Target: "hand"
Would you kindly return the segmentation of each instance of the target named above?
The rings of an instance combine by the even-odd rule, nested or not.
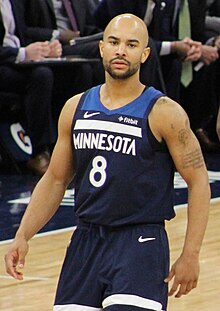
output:
[[[219,57],[218,51],[217,47],[213,47],[208,45],[202,45],[202,50],[201,61],[203,61],[206,65],[210,65],[212,62],[216,61]]]
[[[189,293],[192,289],[194,289],[197,285],[199,274],[199,263],[198,256],[183,256],[182,254],[174,264],[171,269],[171,270],[168,276],[164,281],[167,283],[171,281],[174,277],[174,281],[171,288],[169,292],[169,296],[172,296],[174,293],[176,298],[178,298]]]
[[[31,44],[26,47],[26,59],[29,60],[35,60],[35,61],[44,59],[46,56],[47,58],[50,52],[49,42],[36,42]]]
[[[190,48],[189,49],[187,53],[186,58],[183,60],[187,62],[192,62],[197,61],[199,60],[202,54],[202,43],[197,41],[195,41],[189,38],[185,38],[184,41],[184,42],[188,44]]]
[[[184,59],[185,59],[190,48],[189,44],[183,40],[179,41],[176,41],[172,42],[171,47],[171,51],[172,53],[176,53],[177,54],[179,58]]]
[[[201,42],[195,41],[189,38],[185,38],[182,40],[173,42],[172,45],[171,51],[177,53],[178,56],[183,60],[187,62],[191,62],[196,61],[200,58],[202,53],[201,50],[201,46],[202,46]]]
[[[75,31],[67,30],[66,31],[62,31],[60,34],[60,37],[59,38],[63,45],[64,44],[69,44],[69,41],[72,39],[76,38],[80,36],[80,32],[79,31]]]
[[[28,243],[25,239],[17,238],[13,241],[13,242],[10,248],[5,256],[5,262],[6,272],[13,277],[18,280],[23,280],[23,273],[17,270],[17,266],[20,270],[24,267],[25,261],[25,257],[28,252],[29,246],[28,247]]]
[[[61,43],[57,40],[53,40],[55,41],[50,42],[49,46],[50,48],[50,52],[48,56],[51,57],[60,57],[62,54],[62,47]]]
[[[48,56],[50,52],[49,42],[36,42],[29,44],[26,48],[26,59],[29,60],[41,60]]]

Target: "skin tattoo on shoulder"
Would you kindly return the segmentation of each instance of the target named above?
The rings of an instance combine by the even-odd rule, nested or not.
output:
[[[167,99],[165,97],[161,97],[159,100],[160,105],[161,104],[163,104],[167,103]]]
[[[190,152],[183,154],[182,159],[183,168],[187,168],[192,167],[196,169],[202,167],[204,163],[203,162],[203,158],[201,152],[202,151],[198,148],[196,148],[196,149]],[[183,129],[179,131],[179,135],[178,136],[180,143],[182,143],[186,147],[189,141],[189,132],[187,129]]]

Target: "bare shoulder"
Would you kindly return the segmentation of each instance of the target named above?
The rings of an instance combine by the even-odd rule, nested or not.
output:
[[[82,93],[80,94],[78,94],[74,96],[69,99],[68,99],[63,108],[61,112],[61,117],[64,113],[65,116],[70,114],[72,117],[74,114],[80,99],[82,95]]]
[[[156,138],[160,141],[164,140],[166,143],[173,159],[175,163],[176,167],[181,174],[187,180],[190,175],[189,170],[193,171],[202,168],[204,171],[205,166],[203,157],[199,143],[190,127],[190,123],[187,115],[183,108],[179,104],[167,97],[162,97],[157,101],[152,110],[149,117],[150,126],[152,131]],[[188,175],[187,177],[185,174],[186,170]]]
[[[190,129],[189,120],[187,115],[183,108],[179,104],[168,97],[165,96],[158,99],[151,112],[149,118],[150,125],[152,130],[156,137],[159,141],[164,138],[165,140],[174,135],[178,133],[179,136],[182,131],[182,133]]]
[[[71,126],[74,115],[80,99],[82,95],[82,93],[80,94],[78,94],[70,98],[65,104],[62,110],[59,118],[59,122],[58,127],[65,128],[70,128]]]
[[[168,97],[165,96],[158,99],[153,109],[154,113],[155,113],[155,117],[162,119],[165,117],[169,120],[171,121],[173,120],[174,122],[177,118],[179,121],[184,119],[187,118],[186,112],[184,110],[177,102]]]

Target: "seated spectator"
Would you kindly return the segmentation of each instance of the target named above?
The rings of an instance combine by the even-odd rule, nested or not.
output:
[[[5,20],[2,21],[2,37],[4,41],[4,46],[12,48],[13,47],[19,48],[19,52],[16,61],[18,63],[24,60],[47,60],[48,57],[56,58],[61,56],[62,52],[62,46],[58,40],[38,42],[27,44],[25,36],[26,27],[25,22],[25,2],[12,0],[4,0],[1,5],[6,12],[3,16]],[[90,65],[86,63],[76,63],[72,66],[63,65],[58,62],[58,63],[50,67],[52,70],[54,78],[54,82],[52,102],[53,102],[52,108],[53,116],[57,122],[57,120],[61,109],[66,100],[75,94],[83,91],[92,85],[92,78]],[[5,23],[10,23],[10,27],[5,27]],[[5,29],[7,34],[5,36]]]
[[[40,176],[44,174],[49,164],[50,158],[50,151],[55,141],[55,134],[51,111],[51,102],[53,83],[53,75],[51,69],[44,67],[38,67],[32,70],[26,71],[18,70],[9,65],[2,65],[2,54],[5,54],[7,48],[0,46],[0,56],[1,60],[0,69],[0,91],[17,93],[21,96],[23,105],[22,110],[22,115],[18,118],[24,119],[26,131],[31,140],[33,153],[27,163],[28,169]]]
[[[128,2],[124,0],[119,1],[113,0],[103,0],[98,6],[94,14],[96,22],[99,27],[104,27],[110,20],[114,16],[128,11],[138,16],[144,20],[148,26],[149,34],[157,44],[159,54],[162,67],[162,72],[166,87],[166,94],[173,99],[179,101],[186,110],[192,123],[192,128],[197,135],[204,149],[212,150],[218,148],[215,143],[210,140],[203,129],[206,126],[208,114],[208,121],[215,107],[215,100],[213,97],[208,107],[205,98],[213,93],[212,83],[208,83],[209,87],[208,92],[204,82],[211,77],[208,71],[212,71],[211,66],[205,66],[201,71],[197,72],[192,70],[199,60],[208,65],[214,62],[218,59],[218,54],[216,48],[203,44],[204,40],[205,0],[199,1],[189,0],[188,15],[191,27],[187,35],[180,35],[180,15],[183,16],[184,1],[167,0],[163,1],[139,1],[133,0]],[[183,72],[185,67],[190,67],[191,78],[183,81]],[[207,90],[206,97],[203,94]]]
[[[72,6],[69,10],[72,10],[75,16],[77,27],[73,27],[70,22],[70,19],[61,0],[56,1],[52,0],[30,0],[26,2],[26,22],[27,26],[26,33],[27,39],[31,42],[34,40],[49,40],[52,38],[56,38],[60,40],[63,46],[63,55],[69,55],[73,54],[91,58],[99,58],[99,38],[91,41],[85,41],[79,44],[70,46],[69,43],[71,39],[79,37],[85,37],[95,34],[102,33],[103,28],[95,26],[95,22],[92,13],[95,7],[100,1],[96,0],[75,0],[70,1]],[[150,58],[147,62],[147,67],[150,74],[146,74],[146,70],[142,70],[142,77],[148,79],[149,83],[154,85],[159,88],[161,84],[160,77],[158,71],[158,62],[157,55],[153,56],[157,52],[151,41],[151,46],[152,50]],[[101,60],[100,63],[93,66],[94,80],[93,84],[100,84],[104,82],[104,72]]]
[[[94,10],[94,4],[87,0],[75,0],[70,1],[71,5],[67,8],[62,0],[18,0],[25,4],[25,16],[26,26],[25,34],[27,42],[28,43],[36,41],[52,40],[57,39],[62,43],[63,49],[62,56],[75,55],[79,55],[86,58],[100,58],[99,50],[99,38],[89,41],[84,40],[81,44],[70,45],[70,40],[77,38],[81,38],[100,33],[102,31],[97,27],[95,25],[91,11]],[[104,82],[104,72],[101,61],[93,65],[93,84],[98,84]]]
[[[146,1],[142,1],[132,0],[128,2],[126,0],[122,0],[119,2],[115,0],[102,0],[95,11],[94,15],[97,26],[104,29],[110,20],[110,19],[119,14],[130,12],[144,20],[148,27],[149,35],[156,45],[158,53],[160,56],[160,62],[162,66],[162,73],[165,84],[166,94],[173,99],[179,101],[180,76],[181,70],[181,58],[185,58],[189,49],[189,45],[183,40],[178,40],[172,28],[173,19],[174,1],[156,1],[155,4],[152,0]]]
[[[42,66],[34,67],[31,69],[21,68],[14,66],[15,63],[25,60],[40,60],[48,56],[60,56],[61,52],[61,47],[58,41],[51,44],[44,42],[39,42],[31,44],[25,47],[21,47],[21,43],[19,39],[15,34],[15,23],[13,17],[11,4],[9,0],[0,1],[0,81],[0,91],[19,93],[23,99],[23,109],[25,116],[27,133],[31,139],[33,148],[33,152],[31,157],[27,164],[28,168],[38,175],[43,175],[48,167],[50,158],[49,149],[54,143],[56,138],[54,134],[54,128],[51,111],[51,104],[53,85],[53,74],[50,68]]]
[[[194,65],[194,71],[192,83],[185,89],[182,88],[182,101],[189,116],[191,123],[191,125],[204,151],[215,151],[220,149],[220,144],[215,140],[216,133],[212,129],[213,125],[212,124],[216,122],[217,108],[218,103],[217,98],[217,94],[215,88],[216,81],[219,61],[218,49],[212,43],[212,39],[206,32],[205,24],[206,20],[205,12],[207,9],[207,1],[197,1],[189,0],[189,4],[191,9],[191,22],[198,19],[197,15],[199,11],[202,18],[200,21],[200,31],[202,35],[201,56],[199,60],[199,63]]]

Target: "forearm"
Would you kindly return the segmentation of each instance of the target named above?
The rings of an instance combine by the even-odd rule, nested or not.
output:
[[[191,188],[189,187],[188,211],[188,216],[187,227],[184,245],[182,254],[189,256],[192,255],[198,256],[199,254],[204,236],[207,225],[208,219],[210,200],[210,189],[209,184],[204,183],[203,185],[198,183]]]
[[[37,185],[33,192],[30,202],[27,208],[23,217],[19,228],[16,234],[16,238],[17,237],[23,238],[28,241],[50,220],[57,210],[64,195],[66,187],[64,184],[55,181],[50,176],[49,178],[44,175]]]

